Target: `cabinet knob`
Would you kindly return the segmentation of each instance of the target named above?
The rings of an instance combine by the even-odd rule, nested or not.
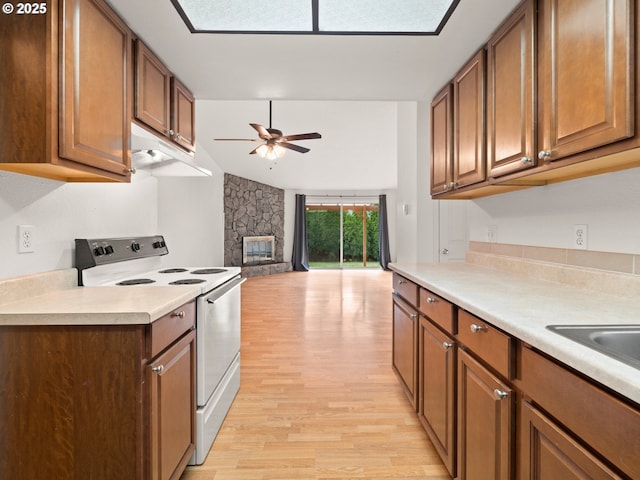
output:
[[[541,150],[538,154],[538,158],[546,163],[550,161],[551,159],[551,152],[545,150]]]
[[[413,320],[416,320],[418,317],[418,315],[416,314],[410,314],[410,318]]]
[[[428,297],[427,300],[427,302],[431,304],[436,303],[436,299],[432,297]]]
[[[443,342],[442,345],[443,349],[446,351],[450,349],[453,345],[452,343],[447,342]]]
[[[402,285],[407,283],[407,281],[405,280],[400,280],[399,283],[399,285]]]
[[[446,248],[443,248],[440,253],[444,255],[447,255],[449,252],[450,251]]]
[[[470,326],[470,330],[474,333],[478,333],[482,331],[487,329],[487,327],[482,325],[473,324]]]
[[[152,367],[152,371],[156,373],[160,373],[164,370],[164,366],[162,365],[158,365],[160,366]]]
[[[172,137],[175,135],[175,131],[172,129],[171,128],[168,132],[169,136]]]
[[[494,393],[495,398],[498,400],[502,400],[507,397],[508,397],[509,394],[506,392],[502,391],[498,389],[495,389],[493,393]]]
[[[182,138],[181,133],[180,135],[179,133],[175,135],[175,139],[179,141]]]
[[[132,167],[131,168],[127,168],[123,169],[123,173],[125,173],[136,174],[137,172],[136,168]]]
[[[531,158],[527,156],[523,156],[520,161],[521,161],[522,164],[530,164],[532,163],[532,159]]]
[[[184,311],[181,311],[177,312],[173,312],[171,315],[171,317],[177,317],[181,318],[181,319],[185,317],[185,313]]]

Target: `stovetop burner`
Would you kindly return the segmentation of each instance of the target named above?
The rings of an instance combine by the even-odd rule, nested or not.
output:
[[[117,283],[116,284],[116,285],[125,286],[135,285],[148,284],[155,283],[155,280],[144,278],[140,278],[142,279],[134,279],[124,280]]]
[[[201,279],[193,278],[189,278],[187,279],[182,279],[171,282],[169,282],[169,285],[181,285],[196,284],[205,282],[205,280]]]
[[[200,275],[212,274],[223,273],[227,271],[226,269],[216,268],[206,268],[204,269],[200,269],[194,270],[189,273],[193,274]]]
[[[158,271],[158,273],[164,274],[179,273],[185,272],[188,271],[186,268],[168,268],[170,269],[166,269]]]

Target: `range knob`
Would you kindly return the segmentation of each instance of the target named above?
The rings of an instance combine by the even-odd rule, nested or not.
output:
[[[96,247],[93,252],[95,257],[101,256],[105,254],[105,250],[104,247],[100,246],[98,247]]]
[[[166,246],[166,244],[164,241],[160,241],[160,240],[153,243],[153,248],[158,249],[158,248],[162,248]]]
[[[137,252],[140,251],[141,247],[139,243],[137,242],[133,242],[131,245],[131,249],[133,252]]]
[[[108,245],[104,247],[105,254],[109,255],[114,253],[114,248],[110,245]]]

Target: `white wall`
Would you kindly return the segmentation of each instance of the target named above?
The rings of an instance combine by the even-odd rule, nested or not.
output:
[[[73,267],[74,238],[92,238],[134,235],[149,235],[157,233],[157,183],[155,178],[147,176],[134,176],[131,184],[75,183],[64,183],[46,179],[0,171],[0,279],[27,274]],[[23,224],[34,225],[34,253],[17,254],[17,226]]]
[[[588,250],[640,254],[640,168],[628,170],[529,189],[470,201],[468,212],[470,235],[471,240],[486,241],[486,225],[497,225],[497,242],[562,248],[572,248],[573,224],[588,224]]]

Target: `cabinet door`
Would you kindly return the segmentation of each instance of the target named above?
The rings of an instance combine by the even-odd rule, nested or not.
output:
[[[454,131],[453,180],[455,187],[461,187],[485,180],[486,176],[485,121],[485,52],[482,48],[461,70],[453,81],[454,111],[453,109]]]
[[[520,480],[544,480],[548,479],[581,480],[585,479],[598,480],[610,480],[623,478],[613,472],[562,430],[553,422],[533,407],[527,402],[522,402],[521,418]]]
[[[539,148],[550,155],[547,160],[554,160],[632,136],[634,131],[634,117],[633,30],[632,23],[634,2],[630,0],[541,0],[539,4],[539,125]]]
[[[183,147],[191,151],[195,150],[195,99],[189,90],[177,79],[174,76],[171,81],[172,126],[173,134],[172,138],[177,143]]]
[[[431,104],[431,162],[430,167],[431,181],[431,194],[436,194],[445,192],[449,190],[452,179],[453,137],[453,121],[452,117],[453,111],[453,88],[450,83],[434,98]]]
[[[135,117],[164,136],[169,136],[170,124],[170,84],[171,74],[164,64],[138,39],[136,45],[135,80]]]
[[[521,170],[535,166],[537,155],[534,144],[534,94],[533,90],[535,74],[533,49],[535,13],[533,0],[529,0],[518,8],[490,39],[487,46],[487,153],[489,176],[493,177]]]
[[[460,480],[512,480],[514,471],[512,433],[515,404],[512,390],[484,367],[463,351],[459,349],[458,354],[458,472]]]
[[[394,298],[393,307],[393,331],[392,354],[392,364],[393,368],[399,377],[406,391],[412,406],[416,407],[417,399],[417,334],[418,316],[416,310],[398,298]]]
[[[456,349],[455,342],[426,319],[421,317],[419,335],[419,403],[418,414],[432,442],[452,477],[456,477],[455,464],[455,415]]]
[[[159,480],[178,479],[195,449],[195,409],[196,405],[195,390],[195,332],[191,331],[146,367],[149,381],[150,443],[150,480]]]
[[[131,42],[129,29],[102,0],[66,0],[62,2],[61,27],[62,33],[60,66],[61,70],[60,136],[59,153],[63,158],[125,176],[129,176],[130,160],[129,142],[131,115],[130,74]]]

